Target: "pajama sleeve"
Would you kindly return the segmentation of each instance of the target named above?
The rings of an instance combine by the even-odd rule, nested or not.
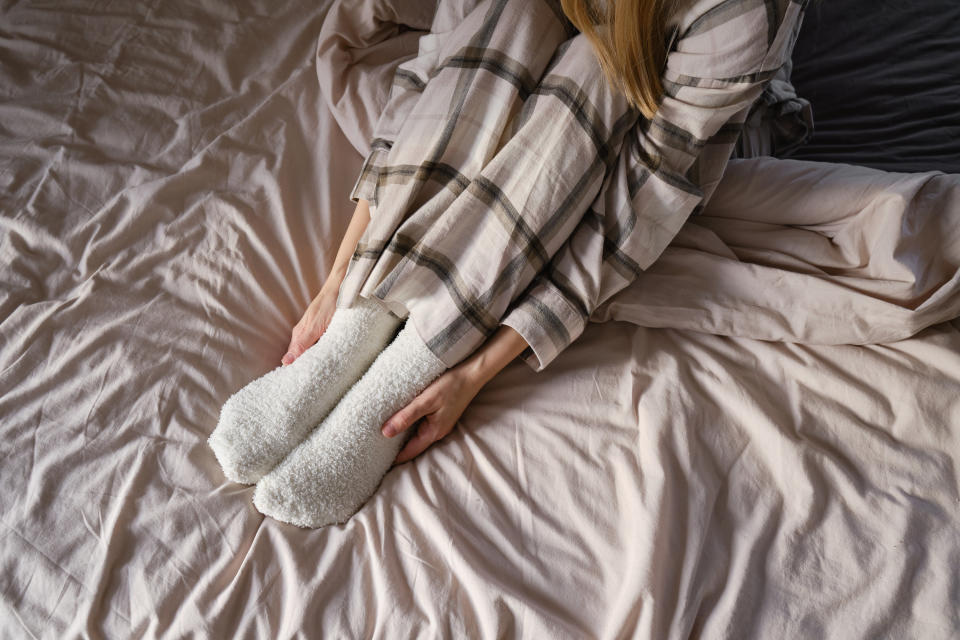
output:
[[[750,108],[791,55],[807,0],[710,0],[697,2],[676,25],[677,41],[668,54],[663,79],[665,93],[652,120],[640,117],[625,138],[617,159],[579,226],[508,310],[501,323],[517,330],[530,346],[521,356],[536,372],[542,370],[583,331],[590,315],[600,304],[625,287],[654,262],[679,231],[689,215],[704,205],[719,182]]]

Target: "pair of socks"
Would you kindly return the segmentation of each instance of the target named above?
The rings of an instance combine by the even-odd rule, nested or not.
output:
[[[385,438],[379,429],[388,418],[405,406],[447,368],[425,345],[412,322],[404,322],[376,303],[359,297],[350,309],[338,308],[321,338],[290,365],[279,367],[255,380],[229,398],[221,410],[220,421],[208,440],[228,480],[256,485],[253,503],[262,514],[297,526],[313,528],[346,521],[370,498],[408,437]]]

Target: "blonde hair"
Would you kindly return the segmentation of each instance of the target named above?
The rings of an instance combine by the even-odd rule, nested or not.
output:
[[[649,119],[653,118],[663,93],[661,75],[667,53],[667,45],[664,31],[669,0],[599,0],[604,5],[603,9],[597,7],[598,0],[560,0],[563,12],[576,28],[590,39],[604,73],[611,85],[623,93],[630,103]]]

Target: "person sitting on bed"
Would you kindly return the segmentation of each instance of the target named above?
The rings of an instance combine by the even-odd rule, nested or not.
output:
[[[351,199],[357,204],[327,280],[296,326],[281,366],[248,384],[227,400],[209,442],[228,479],[257,484],[252,501],[263,514],[307,528],[346,521],[373,494],[391,464],[410,460],[449,432],[480,388],[517,355],[538,372],[581,334],[592,311],[631,282],[658,257],[690,214],[702,207],[717,185],[749,110],[790,55],[807,0],[611,0],[603,5],[587,0],[439,0],[418,55],[400,64]],[[372,26],[356,23],[364,15],[394,16],[424,8],[407,0],[336,1],[327,17],[361,34]]]

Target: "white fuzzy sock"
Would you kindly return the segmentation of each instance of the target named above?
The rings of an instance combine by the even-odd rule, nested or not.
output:
[[[410,434],[388,438],[381,433],[382,423],[412,400],[445,370],[445,365],[425,345],[411,322],[407,322],[396,338],[378,357],[359,381],[352,387],[319,427],[278,465],[258,482],[254,494],[254,505],[263,514],[297,526],[313,528],[346,521],[371,497]]]
[[[358,297],[353,307],[336,309],[326,330],[319,340],[291,364],[279,367],[252,381],[230,397],[222,407],[218,424],[207,440],[227,478],[235,482],[253,484],[278,463],[326,416],[394,336],[402,321],[378,303]]]

